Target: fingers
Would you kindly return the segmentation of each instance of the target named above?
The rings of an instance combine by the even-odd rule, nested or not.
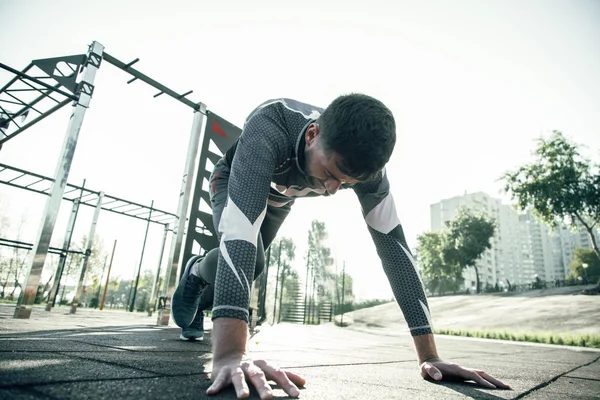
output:
[[[206,391],[207,395],[212,395],[217,393],[231,383],[230,378],[230,374],[228,369],[224,368],[219,371],[216,377],[214,377],[212,385]]]
[[[253,385],[256,389],[261,399],[271,399],[273,395],[271,388],[268,383],[264,371],[252,362],[244,362],[242,365],[242,369],[248,379]],[[240,398],[241,392],[238,392],[238,398]],[[242,379],[243,381],[243,374]]]
[[[297,386],[298,386],[302,387],[306,385],[306,380],[298,375],[294,373],[289,371],[285,371],[285,373],[290,380]]]
[[[480,370],[474,370],[474,373],[475,372],[486,380],[494,385],[499,388],[506,389],[511,389],[511,387],[510,386],[491,376],[485,372]]]
[[[304,386],[306,382],[303,378],[293,373],[281,370],[281,369],[272,367],[263,360],[258,360],[254,363],[263,370],[267,378],[276,382],[290,397],[297,397],[300,395],[300,391],[296,385]]]
[[[496,388],[496,386],[482,377],[481,375],[474,371],[463,368],[459,368],[459,375],[464,378],[468,380],[472,380],[478,384],[487,388],[494,389]]]
[[[234,373],[231,374],[231,381],[234,387],[236,394],[238,398],[246,398],[249,396],[250,392],[246,381],[244,372],[241,368],[237,368]]]
[[[437,381],[443,380],[442,379],[442,375],[438,368],[427,362],[422,364],[421,368],[423,377],[425,378],[428,377]]]

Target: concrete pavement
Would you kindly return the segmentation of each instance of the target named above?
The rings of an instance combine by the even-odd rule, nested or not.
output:
[[[330,324],[315,326],[283,324],[264,328],[251,339],[251,352],[256,358],[261,357],[299,374],[308,380],[301,392],[301,399],[586,399],[597,399],[600,395],[600,352],[586,349],[438,336],[437,343],[442,357],[463,365],[482,369],[512,386],[512,390],[487,390],[470,383],[434,383],[425,381],[418,375],[412,341],[406,333],[342,328]],[[161,399],[206,398],[205,391],[210,384],[210,321],[205,342],[198,343],[180,342],[177,327],[157,327],[155,318],[144,314],[80,309],[76,315],[70,315],[67,307],[48,312],[36,307],[30,320],[16,320],[11,317],[15,306],[0,306],[0,399],[101,399],[112,398]],[[234,390],[228,390],[213,399],[235,399]],[[287,397],[281,389],[275,388],[276,397]]]

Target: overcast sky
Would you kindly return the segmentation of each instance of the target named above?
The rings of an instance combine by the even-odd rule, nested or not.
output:
[[[324,107],[340,93],[363,92],[382,99],[393,111],[399,128],[397,146],[388,169],[397,208],[411,247],[416,245],[416,236],[430,228],[429,205],[445,198],[479,190],[500,198],[499,175],[529,160],[536,138],[556,128],[589,148],[588,154],[599,159],[600,141],[600,1],[395,1],[297,2],[267,1],[30,1],[0,0],[0,61],[20,71],[33,59],[85,53],[92,40],[100,42],[108,53],[126,63],[140,57],[136,68],[180,93],[195,90],[188,98],[205,103],[211,110],[239,126],[256,104],[273,97],[289,97]],[[105,62],[98,72],[91,106],[85,117],[69,180],[116,196],[175,212],[193,115],[191,109],[165,96],[154,99],[155,90],[139,82],[127,85],[130,76]],[[352,191],[329,198],[299,200],[280,233],[296,240],[299,267],[303,267],[308,225],[315,218],[325,221],[330,233],[330,243],[355,279],[355,290],[359,297],[392,297]],[[53,177],[70,113],[67,107],[6,144],[0,153],[0,162]],[[113,273],[131,277],[140,259],[145,223],[101,213],[97,231],[109,252],[114,239],[118,240]],[[22,215],[28,216],[22,240],[34,242],[46,198],[0,184],[1,210],[17,224]],[[157,269],[162,226],[152,226],[142,268]],[[71,204],[64,201],[52,242],[61,245]],[[76,238],[88,232],[93,210],[84,206],[77,223]],[[13,76],[0,70],[0,85]]]

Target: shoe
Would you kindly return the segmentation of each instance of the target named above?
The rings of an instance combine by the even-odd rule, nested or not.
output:
[[[204,318],[204,313],[201,311],[199,309],[192,323],[186,328],[182,328],[180,336],[180,340],[187,341],[202,341],[204,336],[203,326]]]
[[[190,326],[194,320],[197,312],[202,291],[206,285],[205,281],[199,277],[191,274],[191,269],[195,263],[204,257],[198,255],[190,258],[187,264],[182,277],[173,295],[171,307],[173,319],[178,326],[182,328],[186,328]]]

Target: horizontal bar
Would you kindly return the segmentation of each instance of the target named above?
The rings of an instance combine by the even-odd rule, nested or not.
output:
[[[77,101],[77,96],[65,92],[59,89],[56,89],[52,86],[44,82],[43,82],[36,78],[31,77],[26,74],[12,68],[0,62],[0,67],[22,78],[30,80],[48,89],[61,94],[69,98],[74,101]]]
[[[150,219],[151,222],[163,225],[167,224],[158,218],[164,219],[166,218],[177,219],[177,215],[151,207],[109,195],[105,195],[103,199],[108,200],[102,204],[101,208],[104,210],[130,217],[136,218],[145,221],[149,219],[126,213],[143,209],[148,211],[152,210],[153,214],[157,214],[154,218]],[[39,179],[38,183],[42,180],[52,183],[54,179],[38,174],[4,164],[0,163],[0,173],[6,170],[20,173],[24,173],[35,178]],[[76,190],[80,190],[84,193],[81,199],[81,204],[96,207],[96,203],[86,203],[82,198],[92,196],[98,196],[99,192],[88,189],[67,183],[66,187]],[[47,195],[47,192],[29,187],[31,184],[24,186],[1,180],[0,183],[19,188],[24,189],[32,192]],[[124,212],[115,209],[125,207],[129,206],[138,207]],[[120,202],[125,203],[112,208],[106,207],[106,204]],[[75,199],[68,198],[63,195],[63,199],[73,202]],[[73,190],[69,190],[71,193]]]
[[[19,80],[19,76],[15,76],[1,89],[0,88],[0,93],[4,92],[7,89],[18,80]],[[32,63],[31,63],[21,72],[23,73],[27,72],[30,69],[35,65]]]
[[[137,58],[136,59],[125,65],[124,67],[127,68],[131,67],[132,65],[138,62],[139,62],[139,60],[141,59]]]
[[[117,59],[109,54],[105,52],[103,55],[103,59],[113,65],[138,78],[146,83],[167,94],[173,98],[185,104],[195,110],[199,112],[201,108],[198,103],[194,103],[185,97],[181,97],[181,95],[163,85],[152,79],[140,72]]]
[[[1,140],[0,141],[0,145],[9,140],[13,138],[35,124],[44,119],[66,105],[71,102],[71,99],[65,99],[46,112],[35,119],[9,135]]]

